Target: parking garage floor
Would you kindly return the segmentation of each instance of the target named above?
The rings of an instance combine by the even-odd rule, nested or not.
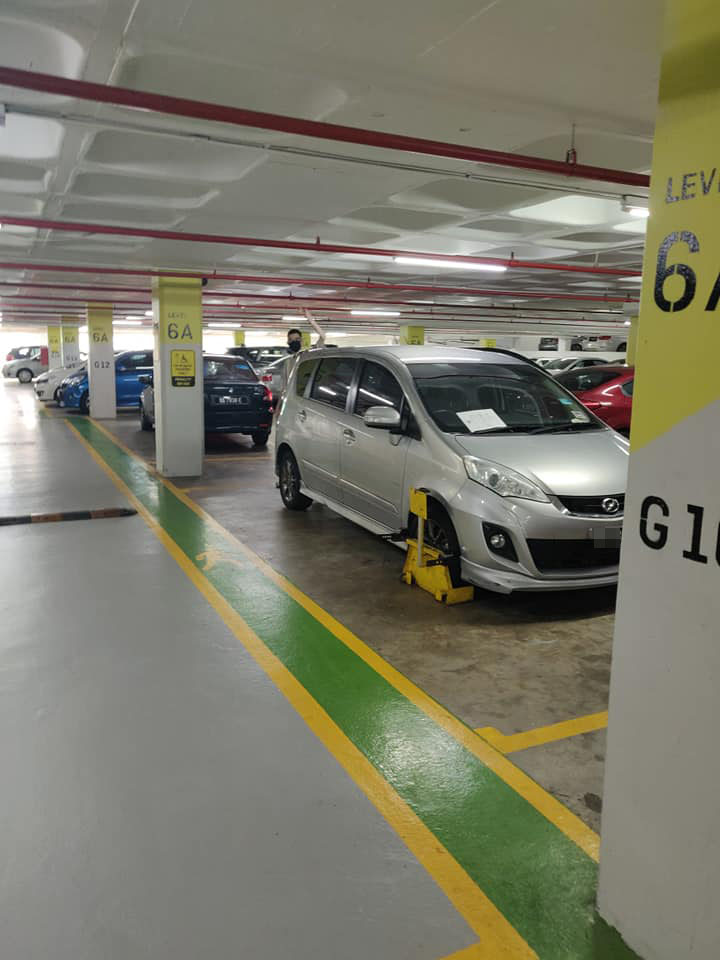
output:
[[[244,957],[383,958],[603,958],[632,956],[593,910],[613,603],[612,592],[504,597],[484,594],[468,605],[447,609],[399,580],[402,554],[319,506],[295,516],[283,510],[274,482],[270,455],[236,438],[209,440],[204,477],[170,484],[152,471],[153,437],[140,431],[134,415],[103,423],[38,408],[30,390],[9,382],[1,389],[2,515],[130,505],[137,517],[8,527],[3,530],[2,750],[7,787],[0,796],[5,872],[0,938],[13,958]]]

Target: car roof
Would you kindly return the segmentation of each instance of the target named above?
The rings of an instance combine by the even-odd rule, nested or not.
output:
[[[455,360],[463,360],[469,362],[485,362],[496,363],[502,359],[519,362],[532,363],[529,359],[512,351],[493,348],[473,349],[429,345],[402,345],[330,347],[306,351],[305,355],[341,355],[375,356],[379,358],[392,358],[404,364],[439,362]]]

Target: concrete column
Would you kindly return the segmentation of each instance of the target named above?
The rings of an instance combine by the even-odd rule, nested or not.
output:
[[[720,379],[716,371],[720,344],[720,219],[717,215],[720,99],[720,64],[713,54],[720,46],[720,18],[715,0],[668,0],[646,249],[641,300],[629,479],[613,657],[600,864],[599,910],[645,960],[709,960],[720,956],[720,911],[716,900],[720,882],[720,593],[719,498],[720,452]]]
[[[202,475],[204,448],[204,425],[201,279],[155,277],[153,281],[153,319],[155,335],[154,366],[154,384],[157,470],[165,477]]]
[[[97,419],[112,419],[116,417],[116,394],[115,371],[113,348],[112,305],[104,303],[89,303],[87,310],[88,336],[89,347],[88,362],[89,390],[92,416]]]
[[[572,338],[568,336],[558,336],[558,352],[570,352],[572,344]]]
[[[629,366],[634,366],[636,357],[638,337],[638,329],[639,319],[636,315],[630,318],[630,326],[628,332],[627,346],[626,361]]]
[[[306,331],[301,333],[301,342],[303,350],[310,349],[312,345],[311,337],[311,333]]]
[[[245,346],[245,331],[241,330],[235,330],[234,333],[234,346]]]
[[[410,326],[404,325],[399,327],[399,341],[401,344],[416,345],[423,345],[425,341],[425,329],[421,326]]]
[[[62,350],[61,327],[56,325],[47,326],[48,358],[48,363],[49,369],[57,368],[62,366]]]
[[[62,363],[63,367],[78,365],[80,356],[79,343],[79,329],[77,325],[64,323],[61,329],[62,349]]]

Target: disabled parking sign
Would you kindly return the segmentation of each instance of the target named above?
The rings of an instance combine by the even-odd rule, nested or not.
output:
[[[196,377],[195,351],[191,350],[184,350],[174,349],[170,351],[170,361],[171,383],[173,387],[195,387]]]

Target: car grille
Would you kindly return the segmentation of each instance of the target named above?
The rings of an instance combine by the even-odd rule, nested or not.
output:
[[[625,494],[606,494],[608,495],[589,497],[560,497],[558,498],[565,508],[569,510],[572,514],[587,516],[616,517],[620,516],[624,513]],[[608,512],[603,509],[603,501],[613,499],[618,501],[619,509],[615,512]]]
[[[619,564],[620,550],[619,545],[598,545],[592,540],[559,540],[529,539],[527,542],[534,562],[539,571],[544,572],[565,571],[616,566]]]

